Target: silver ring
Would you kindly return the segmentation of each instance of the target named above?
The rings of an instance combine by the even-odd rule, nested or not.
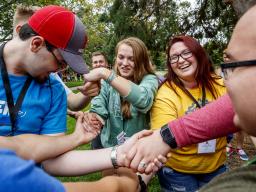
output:
[[[148,165],[144,162],[142,161],[139,163],[139,167],[146,168],[147,166]]]

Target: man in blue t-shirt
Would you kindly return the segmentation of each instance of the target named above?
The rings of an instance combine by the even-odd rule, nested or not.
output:
[[[68,65],[76,72],[82,74],[88,72],[82,56],[82,52],[87,42],[87,37],[84,26],[77,16],[71,12],[61,7],[53,6],[49,6],[39,10],[29,19],[28,23],[20,27],[17,36],[1,46],[0,51],[0,64],[1,68],[0,85],[0,135],[6,136],[9,135],[15,135],[27,133],[58,135],[63,134],[66,130],[66,110],[67,106],[66,95],[62,85],[49,73],[55,72],[64,68]],[[28,76],[32,78],[31,82],[27,83]],[[23,87],[27,84],[27,89]]]

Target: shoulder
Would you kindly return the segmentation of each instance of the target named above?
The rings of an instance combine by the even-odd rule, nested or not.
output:
[[[58,76],[57,74],[51,73],[49,76],[49,78],[51,85],[62,86],[62,81]]]
[[[164,82],[166,83],[162,84],[158,90],[158,94],[170,95],[168,96],[171,97],[177,95],[174,90],[174,89],[178,91],[179,88],[172,83],[172,88],[168,82]]]
[[[144,76],[139,84],[140,86],[153,87],[156,89],[158,88],[158,79],[156,75],[152,74],[148,74]]]
[[[144,76],[142,80],[142,81],[146,81],[151,80],[158,81],[158,79],[156,75],[152,74],[148,74]]]

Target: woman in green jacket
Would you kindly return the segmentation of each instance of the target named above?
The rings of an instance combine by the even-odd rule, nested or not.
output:
[[[155,74],[154,74],[146,46],[140,39],[134,37],[130,37],[119,42],[116,47],[116,53],[114,70],[110,70],[105,68],[99,68],[91,70],[89,74],[84,75],[86,81],[98,81],[103,79],[105,81],[101,81],[101,90],[99,95],[93,98],[91,104],[90,114],[95,113],[102,117],[105,122],[100,135],[102,146],[105,148],[121,144],[134,134],[144,129],[149,129],[149,111],[151,107],[158,88],[158,80]]]

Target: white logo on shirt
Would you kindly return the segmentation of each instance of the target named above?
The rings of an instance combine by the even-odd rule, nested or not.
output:
[[[7,102],[3,100],[0,100],[0,115],[5,116],[9,116],[9,111]],[[26,114],[27,113],[20,110],[18,113],[19,118],[20,117],[24,117]]]

